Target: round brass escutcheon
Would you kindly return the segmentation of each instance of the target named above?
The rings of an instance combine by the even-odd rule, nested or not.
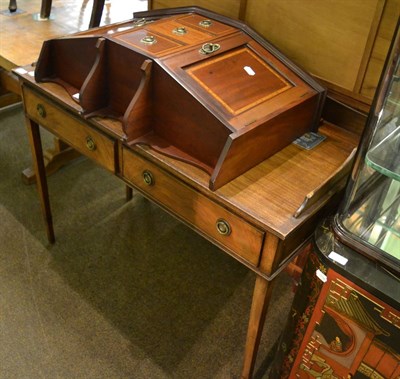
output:
[[[226,220],[222,219],[218,219],[216,223],[216,227],[218,232],[222,235],[223,235],[227,236],[230,235],[232,230],[230,225]]]
[[[146,170],[142,172],[143,179],[145,184],[149,186],[154,185],[155,182],[153,174],[150,171]]]
[[[96,149],[96,144],[94,140],[91,136],[87,136],[89,137],[86,137],[86,147],[91,151],[97,150]]]
[[[41,104],[37,104],[37,107],[36,108],[38,113],[40,117],[45,118],[46,116],[46,112],[45,107]]]

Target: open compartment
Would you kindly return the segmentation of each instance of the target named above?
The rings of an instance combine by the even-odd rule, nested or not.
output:
[[[138,112],[139,102],[143,105],[147,104],[144,98],[146,92],[151,72],[151,61],[147,61],[145,65],[146,57],[115,42],[100,37],[98,44],[98,53],[97,58],[80,91],[80,101],[85,117],[99,116],[113,118],[122,122],[125,133],[129,139],[131,129],[135,127],[132,118],[138,117],[146,111],[142,107]]]
[[[64,87],[70,95],[78,102],[78,94],[95,61],[97,53],[97,46],[98,36],[83,36],[79,37],[63,38],[44,41],[41,51],[35,70],[35,80],[38,82],[54,82]]]
[[[159,66],[155,64],[152,71],[151,88],[151,108],[148,113],[149,117],[147,127],[142,129],[143,133],[128,141],[129,145],[140,144],[146,144],[155,150],[195,165],[211,175],[217,162],[218,158],[231,131],[228,125],[223,124],[200,103]]]

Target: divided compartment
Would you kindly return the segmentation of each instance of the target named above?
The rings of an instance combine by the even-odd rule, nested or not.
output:
[[[210,175],[212,174],[228,137],[231,132],[229,126],[222,123],[205,107],[159,65],[154,63],[151,78],[151,110],[146,129],[141,129],[146,133],[136,135],[134,139],[128,140],[129,145],[140,144],[148,145],[154,150],[196,166],[202,169]]]
[[[100,38],[98,42],[98,53],[97,58],[87,78],[82,86],[80,94],[80,103],[86,118],[96,116],[112,118],[121,121],[124,133],[128,141],[136,136],[146,132],[148,126],[150,107],[149,89],[151,73],[152,61],[140,54],[108,39]]]
[[[85,118],[97,116],[115,119],[122,122],[122,128],[128,140],[146,132],[149,116],[150,99],[148,98],[152,61],[135,51],[131,50],[116,42],[99,36],[91,36],[89,37],[79,37],[55,39],[44,42],[35,71],[35,81],[40,82],[51,82],[59,84],[68,92],[71,97],[81,105]]]
[[[36,82],[54,82],[64,87],[71,97],[78,101],[77,96],[95,61],[97,53],[97,46],[98,36],[63,38],[44,41],[35,70],[35,78]]]

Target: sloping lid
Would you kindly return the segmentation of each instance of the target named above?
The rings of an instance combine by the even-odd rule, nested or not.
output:
[[[281,93],[287,91],[293,85],[265,61],[261,59],[247,47],[243,47],[192,65],[185,68],[186,72],[207,91],[213,95],[231,114],[235,115],[245,111],[252,107],[276,96]]]

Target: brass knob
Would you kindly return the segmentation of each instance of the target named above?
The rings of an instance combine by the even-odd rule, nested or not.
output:
[[[149,186],[154,185],[155,181],[153,175],[150,171],[146,170],[142,172],[143,179],[145,184]]]
[[[86,137],[86,145],[89,150],[92,151],[96,150],[97,147],[95,142],[93,138],[91,136],[87,136],[89,137]]]
[[[38,113],[40,117],[45,118],[46,116],[46,112],[45,108],[42,104],[38,104],[36,108]]]
[[[230,225],[226,220],[222,219],[218,219],[216,223],[216,227],[218,232],[222,235],[223,235],[227,236],[231,234],[231,229]]]

